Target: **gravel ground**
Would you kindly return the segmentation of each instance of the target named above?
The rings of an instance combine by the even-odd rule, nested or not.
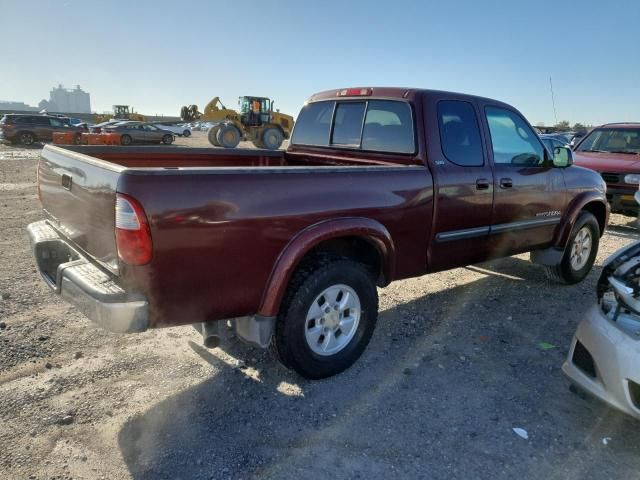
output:
[[[126,336],[103,332],[51,293],[38,276],[31,259],[25,225],[42,217],[34,185],[38,150],[0,146],[0,431],[0,478],[120,479],[335,478],[636,478],[640,469],[638,423],[596,401],[573,395],[560,369],[577,323],[593,300],[599,265],[582,284],[565,288],[548,282],[541,268],[529,263],[524,255],[395,283],[380,292],[381,314],[371,344],[356,365],[340,376],[310,383],[283,368],[270,352],[251,348],[231,338],[221,348],[206,350],[192,328],[175,328]],[[615,215],[601,243],[598,265],[611,253],[638,237],[632,219]],[[527,441],[512,432],[516,426],[528,431]],[[197,144],[204,137],[178,140],[178,144]],[[540,342],[548,342],[553,348],[540,348]]]

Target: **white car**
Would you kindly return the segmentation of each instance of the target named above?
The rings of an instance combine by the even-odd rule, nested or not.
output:
[[[599,302],[588,311],[579,325],[573,339],[568,357],[563,366],[563,371],[579,389],[597,397],[614,407],[640,420],[640,305],[638,265],[640,264],[640,241],[617,251],[604,263],[597,290]]]
[[[168,130],[178,136],[189,137],[191,134],[191,128],[185,125],[172,123],[168,122],[155,122],[154,125],[164,130]]]

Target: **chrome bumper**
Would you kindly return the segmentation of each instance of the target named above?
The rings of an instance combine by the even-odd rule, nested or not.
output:
[[[33,252],[39,272],[49,287],[67,301],[75,306],[88,318],[106,330],[119,333],[145,331],[148,327],[148,303],[143,296],[128,293],[115,282],[113,277],[95,265],[69,245],[47,221],[38,221],[27,226]]]
[[[640,338],[634,338],[624,332],[603,314],[599,305],[595,305],[587,312],[585,317],[578,326],[567,359],[562,368],[565,374],[577,385],[589,393],[623,412],[640,419],[640,400],[637,389],[640,382]]]

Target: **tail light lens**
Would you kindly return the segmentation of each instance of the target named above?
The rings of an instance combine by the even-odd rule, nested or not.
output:
[[[150,262],[152,257],[152,240],[149,225],[146,216],[142,207],[136,199],[124,194],[117,194],[116,199],[115,217],[116,237],[116,242],[119,258],[124,262],[131,265],[144,265]]]

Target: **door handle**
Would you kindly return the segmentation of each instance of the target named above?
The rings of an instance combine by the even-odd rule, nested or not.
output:
[[[513,182],[511,178],[504,178],[500,179],[500,187],[503,188],[512,188],[513,184]]]
[[[476,180],[476,189],[479,190],[487,190],[489,187],[490,183],[488,179],[484,178],[480,178]]]

